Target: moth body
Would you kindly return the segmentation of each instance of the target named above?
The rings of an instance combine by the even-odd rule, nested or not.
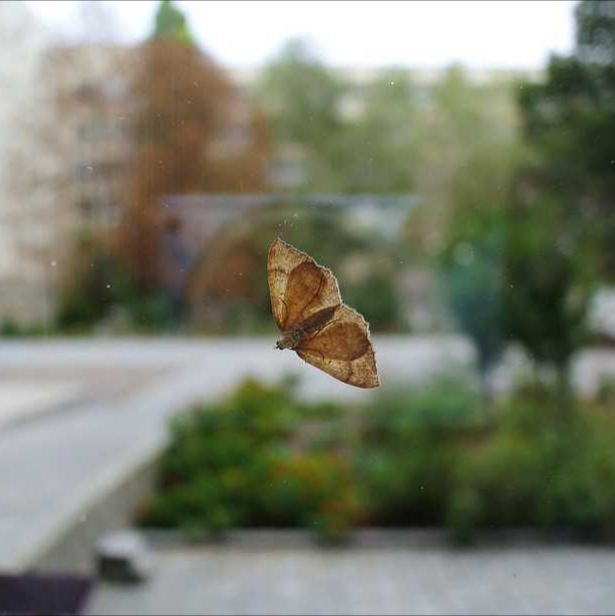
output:
[[[333,306],[322,309],[311,315],[295,327],[287,331],[283,332],[282,337],[276,343],[276,348],[281,350],[286,349],[294,350],[329,324],[338,306]]]

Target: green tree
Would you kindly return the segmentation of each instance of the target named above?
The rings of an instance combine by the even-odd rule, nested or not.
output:
[[[185,15],[173,4],[172,0],[161,0],[155,18],[155,27],[153,36],[157,38],[169,38],[187,43],[193,44],[194,41],[189,29]]]
[[[491,232],[451,245],[443,255],[440,274],[444,297],[454,313],[458,326],[474,343],[477,354],[477,364],[484,394],[490,395],[488,376],[504,349],[506,338],[504,328],[502,296],[502,239],[501,228],[494,227]]]
[[[256,96],[268,113],[278,146],[293,145],[301,151],[304,163],[304,181],[300,187],[318,192],[340,192],[353,193],[366,192],[387,193],[411,191],[414,187],[413,167],[417,159],[416,150],[420,133],[416,94],[407,71],[393,69],[383,72],[380,78],[369,84],[352,85],[322,63],[306,43],[296,40],[288,43],[277,57],[266,69],[256,91]]]
[[[344,132],[338,141],[336,164],[341,176],[340,181],[341,189],[347,192],[400,193],[412,192],[415,188],[415,169],[418,159],[421,133],[420,128],[421,118],[415,88],[407,71],[396,69],[387,70],[375,81],[362,87],[362,93],[354,93],[355,99],[363,108],[355,119],[346,120]]]
[[[505,213],[515,172],[526,153],[515,130],[516,120],[511,81],[487,86],[471,84],[459,67],[453,67],[434,91],[433,112],[430,116],[433,139],[426,144],[424,164],[429,163],[432,174],[422,172],[418,179],[425,193],[425,206],[436,210],[430,223],[441,225],[431,233],[444,232],[440,247],[436,245],[439,256],[439,274],[443,295],[459,327],[474,343],[477,353],[477,366],[482,379],[484,394],[489,395],[489,375],[505,347],[506,339],[502,291],[504,266],[503,259]]]
[[[608,65],[615,65],[615,1],[592,1],[584,0],[577,5],[576,12],[577,29],[576,34],[577,51],[580,58],[586,62]]]
[[[583,0],[576,8],[576,52],[570,57],[553,56],[549,62],[545,82],[536,84],[524,84],[519,97],[525,135],[541,156],[540,165],[533,170],[533,185],[564,197],[561,202],[566,208],[565,215],[572,225],[582,224],[587,232],[593,236],[600,250],[601,272],[611,278],[615,277],[615,253],[612,249],[615,239],[615,22],[615,1]]]
[[[273,130],[275,143],[282,146],[293,146],[300,149],[305,165],[305,182],[312,190],[333,191],[340,189],[336,169],[336,143],[339,139],[343,126],[340,108],[344,87],[319,60],[306,43],[299,40],[292,40],[285,45],[278,56],[265,70],[256,88],[256,98],[266,111]]]
[[[615,240],[615,218],[613,208],[615,193],[615,84],[615,1],[599,2],[584,0],[576,8],[576,49],[570,57],[554,56],[550,59],[544,82],[521,84],[518,97],[524,135],[536,156],[520,168],[515,195],[515,207],[511,208],[506,233],[506,271],[505,300],[507,323],[511,335],[522,344],[539,364],[550,367],[555,374],[562,410],[572,409],[569,374],[572,356],[585,339],[586,316],[589,299],[599,276],[614,276],[615,259],[612,247]]]
[[[503,290],[503,300],[507,333],[514,339],[521,343],[538,366],[548,368],[554,377],[561,411],[564,416],[573,408],[570,387],[570,368],[573,355],[586,340],[586,319],[589,301],[594,287],[594,270],[591,248],[588,244],[588,238],[581,228],[572,226],[563,221],[561,195],[551,196],[543,192],[524,200],[519,199],[509,210],[505,236],[505,268]]]
[[[513,164],[518,155],[517,114],[513,92],[514,84],[509,80],[484,84],[473,83],[461,66],[452,66],[446,72],[442,80],[426,90],[427,101],[418,124],[420,147],[415,173],[417,193],[421,196],[422,204],[413,214],[409,222],[408,240],[421,253],[430,256],[447,250],[451,240],[461,240],[471,221],[481,219],[480,211],[502,200]],[[456,232],[457,223],[462,223]]]

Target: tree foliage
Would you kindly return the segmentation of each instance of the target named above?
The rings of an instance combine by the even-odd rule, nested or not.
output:
[[[188,43],[195,43],[190,33],[185,15],[181,11],[176,8],[171,0],[162,0],[157,11],[155,18],[155,26],[154,37],[161,38],[170,38]]]
[[[412,165],[414,161],[418,121],[416,117],[416,103],[412,87],[404,71],[385,71],[378,80],[360,87],[352,86],[322,63],[305,42],[295,40],[288,43],[273,62],[267,67],[256,91],[256,97],[266,109],[278,144],[291,144],[301,149],[305,162],[304,180],[299,187],[316,192],[407,192],[413,189]]]
[[[534,185],[563,196],[567,208],[566,217],[572,220],[571,224],[583,224],[587,232],[594,237],[600,248],[601,270],[610,277],[615,276],[615,257],[612,248],[615,237],[615,68],[615,2],[586,0],[579,3],[576,12],[576,52],[570,57],[555,56],[550,59],[544,84],[524,84],[519,97],[525,134],[541,156],[541,164],[534,170],[533,181]]]
[[[586,340],[586,316],[593,285],[591,250],[587,245],[587,237],[580,230],[575,231],[561,222],[561,204],[559,198],[541,194],[531,201],[519,202],[510,210],[506,228],[504,299],[506,326],[510,336],[520,342],[538,364],[553,368],[558,379],[560,396],[568,397],[570,361],[574,353]]]

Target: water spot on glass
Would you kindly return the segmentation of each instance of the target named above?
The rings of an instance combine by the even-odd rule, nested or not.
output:
[[[111,284],[107,284],[106,287],[108,289],[112,288],[111,287]]]
[[[569,256],[573,253],[574,247],[573,242],[570,237],[564,235],[557,240],[556,244],[559,252],[565,255]]]
[[[459,265],[466,266],[470,265],[474,260],[474,251],[471,245],[465,242],[459,244],[455,249],[454,253],[454,257],[456,261]]]

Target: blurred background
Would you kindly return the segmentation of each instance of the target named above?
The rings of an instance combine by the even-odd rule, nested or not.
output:
[[[38,2],[2,0],[0,10],[0,465],[16,470],[0,482],[0,606],[0,612],[19,610],[14,584],[28,570],[90,575],[105,577],[105,533],[127,527],[143,529],[117,547],[127,568],[139,537],[219,537],[244,528],[307,528],[329,544],[348,540],[357,529],[444,529],[446,546],[410,542],[401,555],[378,534],[380,568],[407,557],[406,570],[415,574],[425,550],[437,551],[432,574],[442,582],[417,585],[425,602],[407,598],[408,580],[397,578],[385,609],[377,579],[362,598],[309,599],[329,561],[300,561],[303,579],[278,583],[296,589],[268,602],[246,581],[241,548],[204,547],[185,575],[197,583],[208,563],[227,558],[228,571],[207,583],[228,585],[229,595],[190,595],[182,608],[176,569],[187,557],[155,547],[161,573],[140,590],[97,589],[92,610],[103,613],[168,609],[190,612],[352,612],[601,611],[613,606],[615,595],[600,573],[615,567],[615,554],[605,549],[615,532],[615,1],[514,3],[450,2]],[[267,248],[276,236],[287,240],[336,272],[344,299],[369,320],[382,373],[382,391],[360,396],[286,354],[276,354],[266,275]],[[493,580],[489,558],[508,554],[505,543],[467,563],[445,551],[519,528],[539,533],[538,544],[519,550]],[[362,547],[335,555],[358,568],[342,585],[365,575]],[[482,583],[442,581],[474,570]],[[515,579],[531,568],[543,591]],[[575,572],[582,557],[592,584],[583,587]],[[544,537],[555,538],[564,555],[537,546]],[[285,572],[260,554],[273,579]],[[556,591],[549,576],[571,583]],[[271,545],[287,545],[272,534]]]

